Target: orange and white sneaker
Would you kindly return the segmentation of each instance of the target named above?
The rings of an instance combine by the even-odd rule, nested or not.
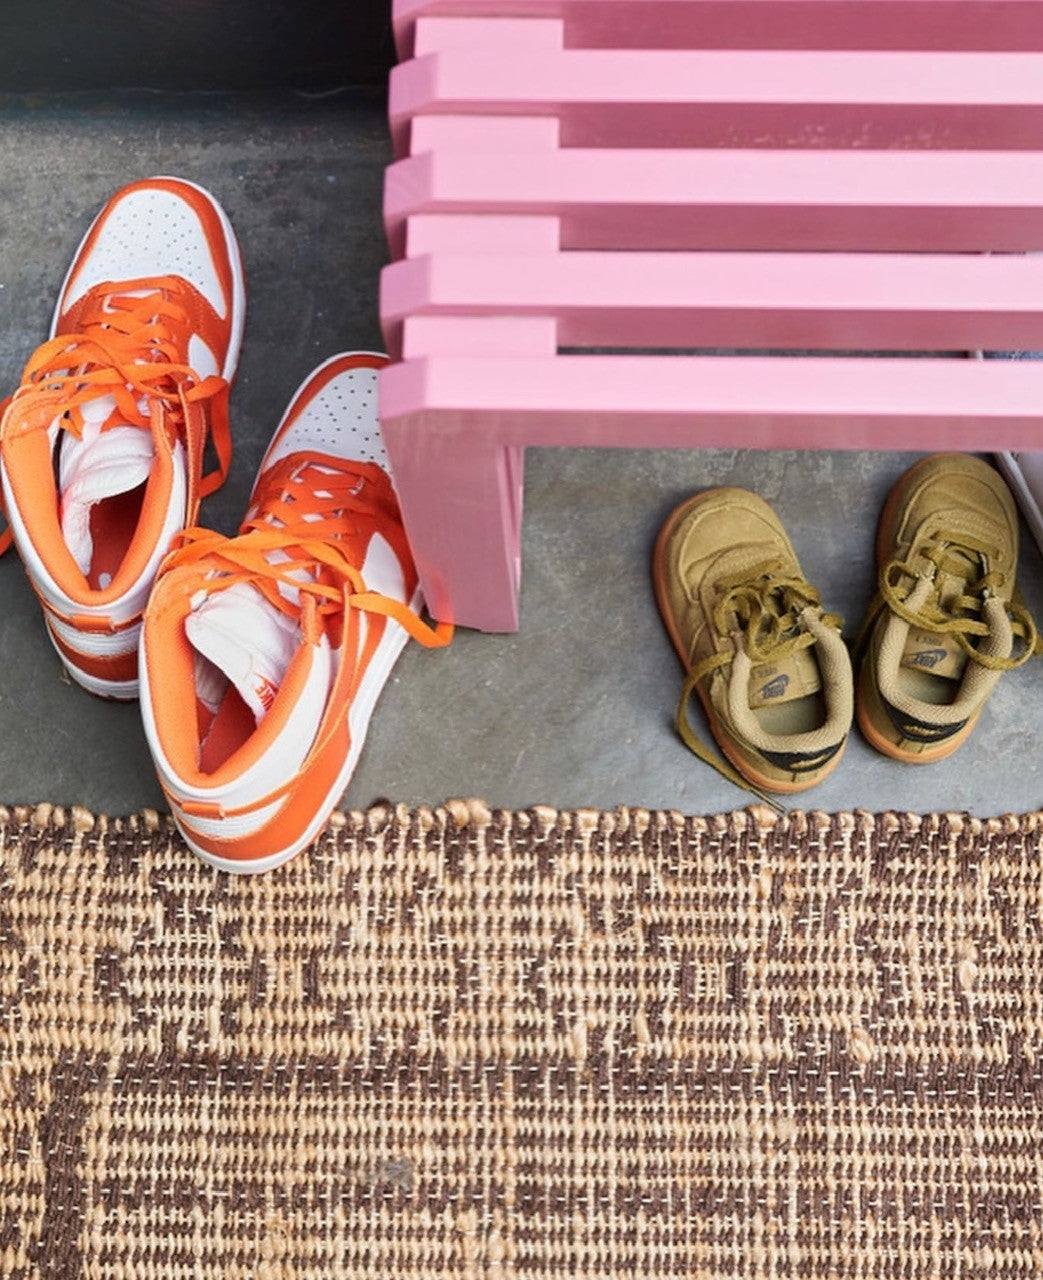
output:
[[[226,396],[237,366],[245,313],[243,273],[238,246],[228,217],[209,193],[182,179],[154,178],[129,184],[110,199],[89,228],[66,275],[54,313],[50,339],[34,352],[0,422],[0,470],[9,528],[43,608],[49,634],[71,676],[93,693],[113,698],[134,698],[138,691],[137,647],[142,615],[157,569],[175,534],[195,521],[199,500],[223,483],[231,457]],[[203,452],[210,436],[219,461],[216,470],[203,477]]]
[[[141,639],[141,704],[146,738],[174,817],[189,846],[210,864],[228,871],[261,872],[281,865],[312,841],[339,800],[355,767],[377,698],[409,636],[432,648],[447,644],[452,627],[429,628],[420,618],[421,593],[381,444],[376,407],[377,372],[387,357],[349,352],[329,359],[308,377],[293,398],[261,463],[245,522],[234,539],[201,529],[188,529],[162,567],[145,616]]]

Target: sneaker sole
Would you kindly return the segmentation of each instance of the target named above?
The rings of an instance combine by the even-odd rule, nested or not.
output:
[[[781,781],[758,771],[731,745],[729,735],[724,733],[709,696],[700,682],[695,688],[707,719],[716,745],[740,774],[760,789],[775,794],[788,795],[801,793],[819,784],[837,768],[846,750],[847,737],[840,749],[824,768],[805,782]],[[666,572],[664,564],[667,541],[681,518],[709,498],[729,491],[728,486],[708,490],[683,501],[667,516],[654,545],[652,572],[653,586],[661,617],[685,672],[690,672],[689,660],[670,608]]]

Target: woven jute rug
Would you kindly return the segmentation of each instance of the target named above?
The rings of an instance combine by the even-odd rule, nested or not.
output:
[[[0,1273],[4,1280],[373,1277],[597,1278],[652,1277],[1030,1277],[1043,1269],[1043,818],[741,812],[708,820],[632,810],[492,812],[476,801],[430,810],[380,809],[340,816],[311,851],[272,876],[241,879],[214,872],[190,855],[162,817],[107,821],[76,810],[0,810]]]

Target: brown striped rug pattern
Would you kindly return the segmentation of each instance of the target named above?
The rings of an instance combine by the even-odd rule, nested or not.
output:
[[[230,878],[199,863],[157,815],[111,822],[77,810],[0,810],[0,1274],[7,1280],[119,1280],[481,1277],[491,1280],[639,1278],[1030,1277],[1043,1269],[1043,818],[744,812],[706,819],[634,810],[492,812],[476,801],[431,810],[379,809],[339,816],[312,850],[266,878]]]

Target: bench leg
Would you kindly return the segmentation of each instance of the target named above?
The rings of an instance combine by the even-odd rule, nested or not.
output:
[[[448,440],[435,428],[394,420],[383,423],[383,433],[398,496],[429,612],[435,619],[490,632],[514,632],[519,626],[520,532],[523,490],[523,448],[456,437]]]

